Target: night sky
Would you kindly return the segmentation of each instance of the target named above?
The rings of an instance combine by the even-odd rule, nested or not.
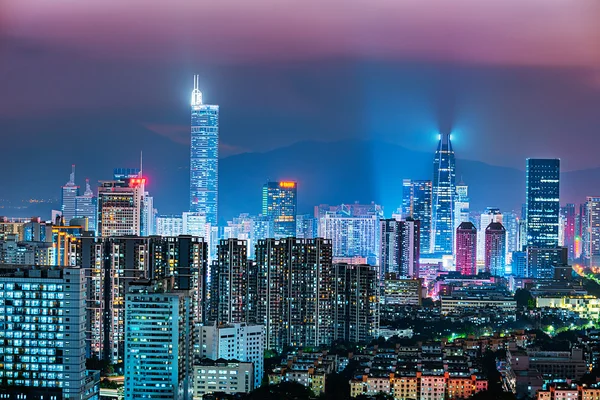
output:
[[[246,152],[263,152],[306,140],[333,141],[352,139],[387,141],[413,150],[433,153],[438,129],[453,131],[456,157],[523,169],[526,157],[561,157],[563,171],[600,167],[600,5],[598,0],[223,0],[216,1],[82,0],[1,0],[0,5],[0,127],[4,179],[0,199],[9,191],[28,197],[58,197],[58,191],[38,193],[40,187],[56,187],[67,182],[71,163],[77,164],[79,184],[86,175],[95,180],[109,177],[113,166],[135,166],[143,148],[147,167],[188,174],[189,104],[193,73],[199,74],[205,102],[221,105],[221,157]],[[171,201],[163,192],[163,202]]]

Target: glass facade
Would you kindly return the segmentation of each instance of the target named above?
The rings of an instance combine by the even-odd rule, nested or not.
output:
[[[559,236],[559,217],[560,209],[559,194],[560,172],[560,159],[527,159],[526,172],[526,212],[527,234],[527,247],[548,248],[557,247]]]
[[[431,227],[432,209],[432,182],[428,180],[413,180],[405,179],[403,182],[403,199],[402,212],[405,219],[409,217],[414,219],[420,221],[420,248],[422,254],[432,253]]]
[[[432,230],[433,252],[439,254],[452,254],[453,248],[454,226],[454,202],[456,190],[455,183],[455,155],[452,146],[449,134],[441,134],[439,143],[434,158],[434,168],[432,200]]]
[[[190,166],[190,211],[204,214],[208,223],[216,227],[218,220],[217,216],[218,202],[218,156],[219,134],[219,106],[202,104],[202,96],[198,89],[198,83],[196,77],[194,90],[192,94],[191,117],[191,143]]]
[[[297,199],[297,182],[280,181],[282,182],[268,182],[263,186],[262,201],[262,215],[273,217],[274,225],[274,237],[277,239],[296,236],[296,221]]]

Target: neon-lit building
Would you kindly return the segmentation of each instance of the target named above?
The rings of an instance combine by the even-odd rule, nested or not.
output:
[[[274,238],[278,239],[296,236],[297,193],[297,182],[291,181],[281,181],[277,182],[268,182],[263,186],[262,195],[262,215],[273,217],[274,225]]]
[[[563,234],[564,241],[563,246],[568,248],[568,254],[569,260],[573,260],[575,257],[575,236],[576,238],[575,223],[576,215],[575,208],[575,204],[569,203],[561,209],[564,222],[563,229],[564,233]]]
[[[453,250],[454,228],[454,204],[456,191],[455,176],[455,154],[451,142],[450,134],[444,133],[440,135],[439,143],[435,153],[434,164],[432,194],[432,230],[433,252],[439,254],[452,254]]]
[[[191,99],[191,143],[190,166],[190,211],[206,215],[207,223],[217,227],[218,219],[217,215],[218,207],[218,169],[219,123],[219,106],[203,104],[202,94],[199,90],[199,75],[194,75],[194,87]]]
[[[462,222],[457,229],[456,234],[456,271],[468,276],[477,274],[477,230],[473,223],[469,222]]]
[[[429,180],[417,180],[403,179],[403,186],[402,216],[405,219],[409,217],[414,219],[420,221],[420,250],[422,254],[427,254],[432,252],[432,238],[431,240],[432,228],[431,222],[432,214],[432,182]]]
[[[557,247],[559,236],[559,219],[560,205],[559,201],[560,177],[560,159],[534,159],[528,158],[526,166],[526,205],[527,243],[528,247],[548,248]]]
[[[134,235],[138,236],[142,234],[143,223],[142,222],[143,216],[142,211],[144,204],[145,182],[145,178],[139,176],[139,170],[135,170],[136,172],[121,174],[117,168],[114,175],[115,180],[109,181],[101,181],[98,190],[98,229],[97,234],[104,237],[117,236]]]
[[[587,266],[600,266],[600,197],[587,197],[585,210],[586,208],[585,217],[586,219],[584,235],[584,249],[583,253],[585,257]]]
[[[505,276],[506,256],[506,230],[502,224],[498,222],[491,222],[485,230],[485,272],[489,272],[494,276]]]

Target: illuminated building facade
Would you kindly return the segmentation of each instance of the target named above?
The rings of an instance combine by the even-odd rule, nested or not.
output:
[[[468,195],[468,187],[465,183],[461,183],[456,186],[456,195],[454,209],[454,225],[453,229],[456,230],[462,222],[468,222],[470,217],[470,201]]]
[[[586,219],[584,235],[584,256],[587,265],[592,266],[600,266],[600,197],[587,197],[585,208],[585,219]]]
[[[450,134],[444,133],[440,135],[439,143],[434,158],[434,167],[432,193],[432,230],[433,252],[437,254],[452,254],[453,249],[454,227],[454,204],[456,191],[455,178],[455,156],[451,142]]]
[[[190,291],[175,289],[172,279],[153,280],[141,279],[130,283],[125,299],[125,399],[152,399],[187,400],[192,398],[193,390],[194,327]]]
[[[84,230],[96,231],[97,227],[96,225],[97,217],[97,199],[92,190],[90,186],[89,179],[86,179],[86,188],[84,194],[76,196],[75,203],[76,210],[75,212],[76,218],[83,218],[87,219],[87,227],[84,227]]]
[[[86,374],[85,355],[85,279],[83,270],[76,268],[53,269],[41,267],[23,267],[1,266],[0,271],[0,335],[2,339],[2,362],[0,362],[0,384],[2,388],[3,398],[20,399],[36,398],[41,399],[74,399],[81,400],[99,397],[99,373],[95,376]]]
[[[255,255],[257,272],[256,288],[251,288],[257,295],[256,323],[265,326],[265,345],[267,349],[280,351],[287,346],[302,347],[306,346],[313,347],[331,344],[331,285],[332,245],[329,239],[304,239],[286,238],[281,240],[275,239],[262,239],[257,242]]]
[[[205,215],[208,223],[217,227],[218,219],[217,215],[218,207],[218,170],[219,136],[219,106],[203,104],[202,94],[199,90],[199,75],[194,75],[194,87],[191,100],[191,143],[190,166],[190,211]]]
[[[202,300],[206,292],[206,282],[202,279],[207,268],[207,249],[203,238],[189,236],[167,237],[96,237],[85,234],[81,239],[81,246],[78,257],[81,261],[82,268],[86,271],[87,289],[87,325],[86,329],[87,353],[89,357],[95,356],[116,363],[122,362],[124,355],[124,304],[127,287],[131,282],[141,278],[159,279],[165,277],[174,277],[175,289],[192,291],[192,312],[195,323],[201,323],[204,315]]]
[[[420,221],[416,221],[409,217],[407,220],[399,221],[392,219],[380,220],[381,231],[380,235],[381,239],[380,252],[380,268],[379,275],[382,280],[386,274],[393,273],[404,278],[419,278],[420,230]]]
[[[576,217],[575,204],[568,203],[561,209],[561,213],[563,218],[564,224],[562,228],[564,232],[563,235],[564,241],[563,246],[568,248],[568,254],[569,260],[575,259],[575,242],[576,232],[575,227]]]
[[[526,205],[527,243],[527,247],[549,248],[558,246],[559,232],[559,219],[560,205],[559,201],[560,177],[560,159],[527,159],[526,170]]]
[[[505,275],[506,257],[506,230],[502,224],[498,222],[492,222],[485,228],[485,272],[489,272],[494,276],[499,276],[501,277]]]
[[[145,178],[137,177],[126,177],[110,181],[101,181],[98,190],[98,214],[97,218],[98,228],[97,235],[105,237],[116,236],[135,235],[137,236],[142,234],[142,211],[144,200],[144,194]]]
[[[336,212],[326,212],[324,216],[319,220],[319,236],[331,240],[333,252],[333,257],[363,257],[377,265],[380,249],[380,234],[379,219],[376,215],[357,216],[347,215]]]
[[[486,229],[490,223],[503,223],[503,215],[499,209],[494,207],[487,207],[485,211],[480,216],[479,223],[479,227],[477,241],[477,260],[485,263],[485,242],[486,238],[485,235]]]
[[[432,237],[431,239],[432,229],[431,221],[432,215],[432,182],[428,180],[415,180],[405,179],[403,182],[403,193],[402,212],[404,220],[409,217],[414,219],[420,221],[420,248],[422,254],[427,254],[432,252]]]
[[[62,216],[65,225],[69,225],[71,219],[75,218],[76,214],[76,199],[79,194],[79,187],[75,183],[75,165],[72,165],[72,170],[69,181],[62,187],[61,206]]]
[[[463,275],[469,276],[477,274],[477,230],[473,223],[469,222],[462,222],[457,229],[456,234],[456,271],[460,272]]]
[[[274,225],[274,238],[279,239],[290,237],[295,237],[296,233],[297,195],[297,183],[292,181],[282,181],[278,182],[268,182],[263,186],[262,197],[262,215],[273,217]]]

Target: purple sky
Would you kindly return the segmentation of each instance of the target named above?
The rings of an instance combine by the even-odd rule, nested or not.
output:
[[[220,0],[216,1],[180,0],[3,0],[0,4],[0,134],[11,136],[11,145],[25,147],[39,138],[52,135],[63,151],[69,137],[84,133],[68,125],[69,117],[82,114],[100,125],[126,117],[151,134],[166,137],[183,145],[187,141],[188,101],[192,73],[200,73],[205,100],[222,105],[222,154],[266,150],[303,140],[336,140],[348,138],[374,138],[394,142],[416,150],[433,151],[430,139],[438,126],[450,125],[458,131],[456,147],[462,157],[522,168],[525,156],[552,156],[562,158],[565,169],[599,167],[600,126],[600,0]],[[61,119],[51,128],[32,123],[32,119]],[[106,135],[122,136],[118,126],[112,124]],[[358,127],[354,118],[357,111],[365,113]]]

